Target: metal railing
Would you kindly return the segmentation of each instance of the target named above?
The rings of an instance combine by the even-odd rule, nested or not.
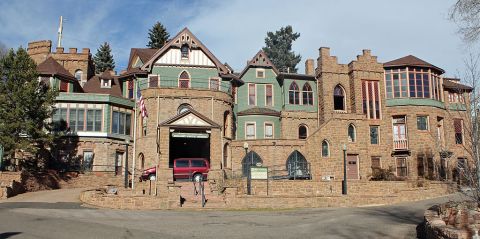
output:
[[[281,180],[285,179],[292,180],[307,180],[311,179],[311,164],[308,162],[302,162],[296,161],[298,162],[293,162],[289,164],[273,165],[263,165],[268,168],[268,180]],[[235,170],[231,171],[227,174],[227,178],[232,179],[238,179],[247,178],[248,174],[248,168],[250,164],[246,163],[242,165],[242,169]]]
[[[232,90],[230,82],[226,82],[219,80],[220,81],[210,82],[209,78],[189,79],[188,83],[184,81],[180,81],[177,79],[165,79],[161,78],[158,82],[150,82],[147,78],[145,82],[140,83],[142,89],[151,88],[170,88],[193,89],[206,89],[214,91],[219,91],[231,94]]]

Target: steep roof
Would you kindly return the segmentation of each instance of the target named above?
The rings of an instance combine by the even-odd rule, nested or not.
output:
[[[131,68],[127,70],[128,71],[122,73],[119,77],[120,79],[125,78],[136,75],[148,75],[148,72],[140,69],[141,68],[136,67],[135,68]]]
[[[243,75],[247,72],[250,67],[260,67],[271,68],[278,76],[279,72],[278,70],[268,57],[266,53],[262,50],[259,50],[256,54],[247,64],[243,71],[240,73],[239,78],[243,77]]]
[[[106,70],[102,75],[97,75],[89,79],[83,88],[84,92],[89,93],[107,94],[120,97],[123,97],[121,87],[121,83],[118,77],[111,75],[111,73],[109,77],[105,74],[108,74]],[[111,87],[109,88],[102,88],[101,85],[101,79],[110,79],[111,81]],[[104,77],[108,77],[109,78],[102,78]]]
[[[201,49],[213,62],[219,71],[224,74],[228,73],[228,69],[214,56],[206,46],[201,43],[199,39],[187,28],[185,28],[181,31],[174,37],[165,44],[162,48],[158,49],[156,53],[146,62],[144,64],[141,68],[143,70],[149,70],[154,63],[154,61],[167,51],[174,46],[180,48],[182,44],[188,44],[192,47]],[[185,36],[186,35],[189,37],[186,39],[182,39],[181,36]]]
[[[128,65],[127,69],[131,69],[132,68],[132,64],[133,62],[136,58],[138,56],[143,63],[145,63],[160,49],[152,48],[131,48],[131,50]]]
[[[72,80],[76,80],[77,79],[55,60],[51,57],[49,57],[44,61],[37,66],[37,72],[40,74],[56,75],[59,76]]]
[[[412,55],[409,55],[404,57],[394,60],[384,63],[384,67],[388,67],[407,66],[414,66],[430,68],[434,69],[438,71],[442,74],[446,72],[442,69],[436,66],[416,57]]]
[[[285,79],[290,79],[307,80],[314,80],[316,79],[315,76],[311,75],[295,73],[280,73],[277,77],[277,78],[282,80]]]

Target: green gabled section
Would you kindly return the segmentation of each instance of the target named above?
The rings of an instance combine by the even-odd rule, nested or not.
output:
[[[458,111],[466,111],[467,109],[466,110],[466,105],[461,103],[451,103],[448,108],[449,110]]]
[[[242,77],[241,79],[246,83],[239,87],[237,93],[237,97],[236,112],[240,112],[254,107],[260,107],[269,108],[273,109],[277,111],[281,111],[283,104],[282,93],[282,89],[279,83],[276,78],[276,75],[272,69],[266,68],[258,68],[250,67]],[[253,83],[257,85],[256,92],[256,105],[248,105],[248,83]],[[267,106],[265,100],[265,85],[270,83],[273,87],[273,106]],[[264,69],[265,73],[265,78],[256,78],[256,69]]]
[[[110,134],[111,124],[111,111],[112,113],[111,106],[109,105],[105,105],[104,112],[104,123],[103,132],[105,132]]]
[[[118,97],[106,94],[84,93],[66,93],[60,92],[56,99],[57,102],[70,102],[93,103],[103,103],[112,104],[129,107],[133,108],[135,104],[132,100]]]
[[[315,80],[305,80],[291,79],[285,78],[283,81],[283,88],[284,96],[283,101],[284,99],[284,105],[283,109],[286,111],[296,111],[313,112],[317,112],[318,108],[318,102],[316,82]],[[307,82],[309,84],[313,93],[313,103],[312,105],[300,104],[289,104],[289,91],[290,85],[294,82],[298,85],[300,94],[299,95],[301,99],[303,96],[303,88]],[[302,102],[302,100],[299,101]]]
[[[268,122],[273,123],[274,127],[274,134],[273,139],[277,139],[281,138],[281,132],[280,121],[279,117],[272,116],[254,115],[250,115],[246,116],[238,116],[237,121],[237,135],[236,133],[237,140],[241,140],[245,139],[245,126],[247,122],[254,122],[256,126],[256,139],[265,139],[264,137],[265,133],[264,126],[266,122]]]
[[[386,105],[387,107],[400,106],[426,106],[435,107],[443,109],[445,109],[445,107],[444,103],[433,99],[410,98],[409,98],[400,98],[396,99],[387,99],[386,101]]]

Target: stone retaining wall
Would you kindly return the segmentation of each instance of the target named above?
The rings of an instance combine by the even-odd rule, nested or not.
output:
[[[21,193],[25,192],[25,189],[21,182],[22,182],[22,173],[20,172],[0,172],[0,199],[3,199],[14,196]]]
[[[60,184],[61,188],[94,188],[106,186],[117,186],[119,187],[124,186],[124,176],[122,175],[115,176],[115,173],[105,172],[91,172],[87,173],[75,175],[72,175],[71,180],[62,181]]]
[[[480,213],[477,204],[474,202],[462,202],[457,204],[454,202],[444,203],[446,204],[435,205],[424,212],[424,238],[429,239],[470,239],[474,233],[474,229],[478,230],[480,223]]]
[[[389,204],[427,199],[446,195],[455,191],[452,185],[439,182],[425,182],[421,188],[417,182],[353,182],[349,184],[349,190],[347,196],[341,195],[341,182],[334,181],[330,182],[286,181],[276,181],[269,186],[269,195],[266,194],[266,183],[257,181],[253,182],[253,189],[254,195],[245,195],[243,187],[229,186],[223,190],[225,203],[208,205],[207,200],[206,208],[246,209],[251,208],[272,208],[276,209],[289,208],[345,207],[385,204]],[[172,185],[167,185],[166,192],[157,197],[140,195],[133,193],[129,190],[120,189],[117,195],[110,195],[102,191],[86,191],[82,193],[81,199],[84,203],[100,207],[120,209],[171,209],[180,207],[180,187]]]

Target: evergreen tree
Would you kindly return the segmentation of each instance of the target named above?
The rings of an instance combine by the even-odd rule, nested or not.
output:
[[[16,52],[12,49],[6,53],[4,57],[0,58],[0,143],[4,148],[6,156],[13,157],[16,151],[21,150],[34,154],[40,149],[44,149],[46,145],[52,142],[54,136],[48,133],[51,128],[51,124],[47,121],[52,115],[54,100],[57,95],[57,91],[52,90],[43,82],[38,80],[35,62],[30,58],[25,49],[19,48]]]
[[[94,57],[95,70],[96,74],[102,73],[103,72],[108,69],[112,70],[115,68],[115,64],[111,51],[110,45],[106,42],[103,43],[97,50],[97,52]]]
[[[149,31],[149,41],[147,45],[147,47],[152,48],[161,48],[168,40],[170,36],[165,27],[160,22],[156,22],[153,27]]]
[[[292,42],[300,37],[300,33],[294,33],[292,28],[289,24],[288,26],[282,28],[274,33],[272,32],[267,32],[267,37],[265,38],[265,42],[266,46],[262,48],[272,62],[280,71],[285,72],[297,72],[296,66],[301,60],[301,56],[298,54],[297,56],[292,50]]]

